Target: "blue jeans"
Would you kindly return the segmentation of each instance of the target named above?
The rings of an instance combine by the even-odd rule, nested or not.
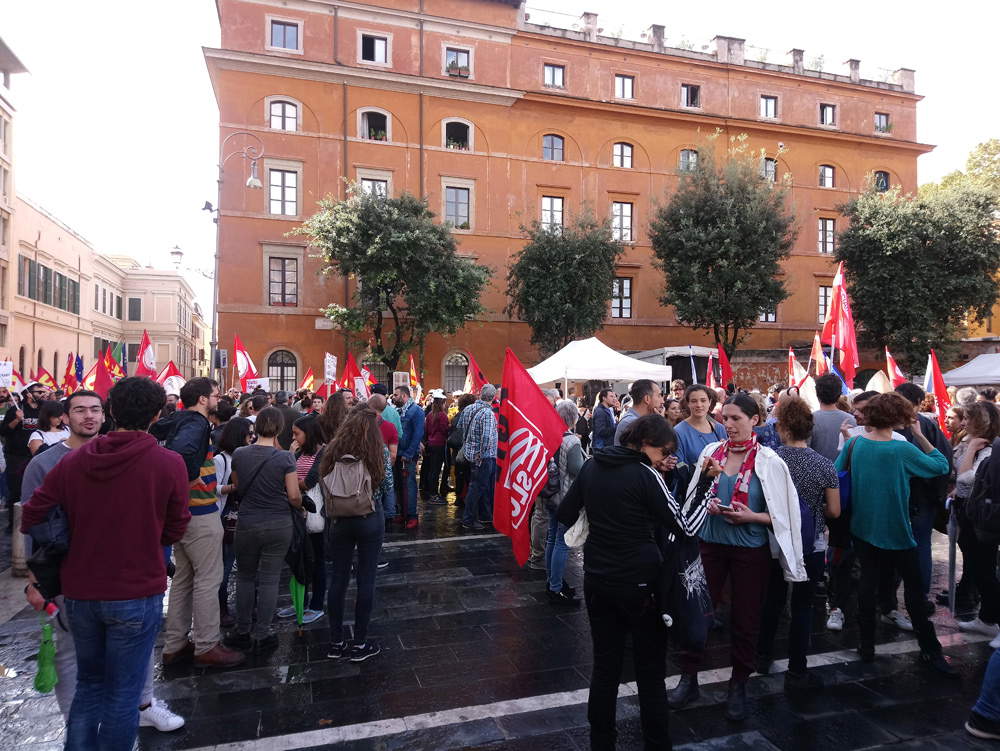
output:
[[[565,567],[568,558],[569,548],[565,541],[564,536],[567,529],[566,525],[558,522],[555,511],[550,511],[549,516],[549,523],[545,551],[545,564],[548,575],[548,587],[550,591],[557,592],[562,590]]]
[[[911,518],[912,531],[917,545],[917,550],[922,593],[925,597],[929,594],[932,570],[931,539],[935,514],[935,509],[933,505],[922,501],[919,508],[919,513]]]
[[[494,487],[496,470],[496,460],[492,458],[483,458],[479,466],[471,465],[471,476],[469,488],[466,496],[463,517],[463,523],[470,525],[477,521],[491,521],[493,514]]]
[[[981,693],[972,710],[977,714],[995,722],[1000,722],[1000,649],[993,653],[988,663],[981,688]]]
[[[331,632],[331,641],[337,643],[343,641],[343,619],[346,593],[350,579],[355,547],[359,553],[356,572],[357,586],[355,609],[354,642],[359,644],[365,641],[374,601],[375,582],[378,561],[384,535],[384,517],[380,509],[375,513],[362,517],[348,517],[327,521],[325,545],[328,566],[328,614]]]
[[[386,504],[386,515],[391,517],[401,513],[408,517],[417,517],[417,491],[416,462],[412,460],[404,462],[403,457],[397,457],[393,470],[393,485],[396,498],[391,500],[392,507],[390,514],[389,503]]]
[[[144,598],[119,601],[92,601],[64,599],[75,644],[77,657],[77,687],[68,719],[65,748],[69,751],[131,751],[137,735],[139,716],[138,709],[153,647],[162,619],[163,594]]]
[[[805,566],[809,579],[791,584],[792,592],[788,644],[789,663],[788,668],[790,672],[801,674],[807,670],[807,656],[810,644],[813,603],[816,584],[823,576],[825,552],[820,551],[804,555]],[[785,606],[789,583],[784,580],[782,568],[776,560],[772,560],[770,578],[762,613],[757,649],[759,655],[770,657],[782,612]]]

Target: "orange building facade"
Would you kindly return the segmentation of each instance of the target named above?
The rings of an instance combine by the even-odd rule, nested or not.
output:
[[[425,197],[436,214],[452,222],[460,253],[492,268],[494,277],[482,300],[488,312],[451,337],[430,336],[422,353],[423,385],[461,388],[466,355],[472,352],[489,379],[498,380],[507,345],[528,365],[538,362],[527,325],[504,315],[507,267],[524,242],[520,227],[536,218],[544,222],[567,221],[585,205],[610,218],[627,247],[616,272],[616,293],[599,338],[616,349],[630,351],[710,342],[708,336],[679,324],[672,310],[660,306],[664,277],[653,265],[647,223],[709,135],[719,130],[723,139],[745,133],[753,150],[763,150],[768,174],[790,177],[799,238],[785,268],[790,298],[764,315],[742,348],[761,353],[808,345],[821,319],[834,271],[830,255],[845,221],[836,210],[873,179],[916,191],[918,156],[931,148],[917,142],[913,70],[899,69],[890,83],[861,80],[858,61],[849,61],[848,76],[805,70],[802,50],[792,50],[791,66],[747,60],[742,39],[716,37],[714,52],[700,53],[665,47],[663,27],[651,26],[644,43],[599,36],[596,16],[584,13],[581,32],[533,25],[518,4],[488,0],[430,0],[373,4],[327,0],[218,0],[222,47],[204,51],[220,111],[220,162],[245,145],[264,149],[256,168],[264,190],[247,188],[248,165],[234,158],[224,162],[219,196],[218,299],[219,345],[226,349],[237,333],[274,388],[293,386],[309,366],[321,373],[324,351],[344,357],[347,340],[318,311],[329,303],[350,304],[351,282],[318,274],[322,265],[293,231],[325,196],[344,197],[348,180],[396,196],[405,191]]]

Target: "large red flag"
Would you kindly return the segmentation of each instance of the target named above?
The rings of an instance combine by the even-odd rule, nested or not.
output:
[[[172,360],[157,374],[155,380],[164,387],[167,394],[172,394],[179,397],[181,387],[187,382]]]
[[[717,348],[722,388],[728,388],[730,384],[735,383],[732,369],[727,355],[723,346],[718,341],[716,342]]]
[[[708,360],[706,372],[706,376],[707,386],[713,390],[717,388],[715,377],[714,360],[714,355],[710,353],[708,357]]]
[[[892,387],[894,389],[901,384],[907,381],[901,370],[886,346],[885,350],[887,374]]]
[[[147,331],[144,329],[137,356],[137,363],[135,375],[142,377],[156,378],[158,373],[156,366],[155,354]]]
[[[369,375],[366,375],[367,371],[359,368],[355,359],[352,353],[348,353],[345,362],[343,374],[340,385],[343,388],[349,389],[356,394],[358,398],[368,398],[370,395],[370,388],[375,382],[371,380]],[[360,389],[363,385],[363,391]]]
[[[114,385],[115,381],[108,369],[106,361],[100,358],[94,367],[95,369],[94,381],[92,389],[104,399],[106,400],[111,389]]]
[[[925,391],[934,396],[938,423],[943,433],[950,439],[951,435],[946,423],[947,412],[952,406],[938,361],[935,352],[931,349],[928,360],[928,372],[926,378]]]
[[[54,390],[58,388],[56,381],[53,375],[48,372],[44,367],[39,367],[36,377],[39,383],[52,390]]]
[[[523,566],[530,554],[530,520],[532,503],[546,482],[548,461],[558,450],[566,425],[537,385],[511,350],[507,348],[505,357],[499,415],[497,460],[498,470],[495,491],[493,522],[497,531],[511,538],[513,550],[518,564]]]
[[[489,383],[480,367],[473,356],[470,351],[469,356],[469,364],[464,389],[464,393],[478,394],[481,390],[483,386]]]
[[[258,371],[249,354],[237,335],[234,335],[234,353],[238,376],[240,380],[241,391],[247,392],[247,380],[259,377]]]
[[[850,302],[843,276],[843,263],[838,266],[833,282],[831,298],[829,302],[827,317],[822,330],[821,339],[823,343],[832,344],[839,354],[839,358],[835,362],[849,387],[852,383],[859,366],[859,354]]]
[[[72,352],[68,356],[67,366],[65,370],[62,384],[62,388],[66,395],[70,395],[79,388],[75,373],[75,358]]]

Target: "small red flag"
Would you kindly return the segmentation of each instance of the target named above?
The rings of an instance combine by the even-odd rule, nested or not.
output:
[[[927,379],[929,388],[924,390],[928,393],[933,394],[935,401],[936,413],[939,426],[946,437],[950,438],[951,434],[947,427],[946,419],[948,411],[952,406],[938,361],[935,352],[931,348],[928,361],[928,374]]]
[[[727,355],[723,346],[717,341],[718,358],[719,362],[722,388],[728,388],[730,384],[735,383],[732,369]]]
[[[312,391],[315,384],[315,375],[312,368],[310,366],[304,375],[299,387],[300,390],[305,389]]]
[[[142,377],[156,378],[157,374],[155,355],[148,332],[144,329],[137,356],[137,363],[135,375]]]
[[[114,385],[115,381],[109,371],[105,360],[99,359],[95,366],[94,384],[92,390],[99,394],[102,399],[107,399],[109,392]]]
[[[819,333],[815,332],[814,339],[810,359],[815,362],[816,366],[815,370],[817,377],[824,375],[829,372],[826,358],[823,351]]]
[[[470,351],[469,356],[469,364],[464,389],[464,393],[478,394],[484,386],[489,383],[480,367],[473,356]]]
[[[234,335],[234,352],[237,369],[237,374],[240,380],[241,391],[247,392],[247,380],[259,377],[258,371],[249,354],[237,335]]]
[[[713,390],[717,388],[715,377],[714,364],[714,355],[709,354],[706,372],[707,373],[706,378],[708,387]]]
[[[73,353],[69,353],[62,384],[62,388],[66,395],[70,395],[79,388],[75,373],[75,358]]]
[[[823,343],[832,344],[835,351],[839,353],[839,358],[834,360],[835,365],[839,364],[839,369],[846,383],[850,388],[859,366],[859,354],[850,302],[843,275],[843,263],[838,266],[833,282],[827,317],[822,330],[821,339]]]
[[[511,350],[506,348],[499,413],[497,463],[498,467],[495,494],[493,523],[497,531],[511,538],[514,555],[519,565],[524,565],[530,555],[530,520],[532,503],[546,482],[548,461],[558,451],[566,425],[537,385]]]
[[[886,346],[885,350],[887,374],[892,387],[894,389],[901,384],[907,381],[898,365]]]

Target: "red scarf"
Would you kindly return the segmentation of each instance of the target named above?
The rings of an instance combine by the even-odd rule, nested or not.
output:
[[[735,481],[730,503],[739,502],[749,507],[749,488],[755,465],[755,461],[758,449],[758,443],[756,434],[751,434],[751,438],[744,442],[735,442],[731,440],[723,441],[712,454],[712,458],[716,460],[724,467],[731,447],[742,448],[747,446],[747,449]],[[711,495],[716,497],[721,474],[714,479],[711,488]]]

